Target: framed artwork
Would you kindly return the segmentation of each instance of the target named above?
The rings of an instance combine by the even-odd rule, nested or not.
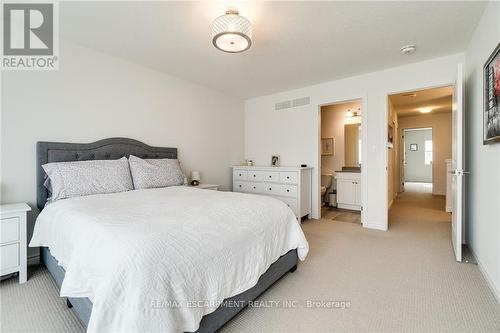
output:
[[[334,155],[334,138],[322,138],[321,141],[321,155],[324,156],[330,155]]]
[[[280,159],[279,155],[272,155],[271,160],[271,166],[276,167],[278,167],[280,164]]]
[[[483,67],[484,83],[484,99],[483,122],[483,144],[488,144],[500,141],[500,43],[499,43]]]
[[[410,144],[410,151],[418,151],[418,144]]]

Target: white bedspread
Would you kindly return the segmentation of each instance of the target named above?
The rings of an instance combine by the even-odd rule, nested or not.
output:
[[[90,196],[62,200],[47,206],[38,217],[30,246],[48,246],[52,254],[67,271],[61,289],[61,297],[88,297],[94,302],[88,332],[172,332],[195,331],[203,315],[214,311],[222,300],[240,293],[254,286],[270,265],[289,250],[297,248],[300,260],[304,260],[308,251],[308,243],[292,211],[283,203],[270,197],[247,194],[214,191],[185,187],[169,187]]]

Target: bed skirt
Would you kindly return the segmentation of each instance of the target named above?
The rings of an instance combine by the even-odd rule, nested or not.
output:
[[[247,306],[249,302],[255,299],[273,284],[288,272],[296,269],[298,259],[297,250],[291,250],[276,261],[269,268],[260,278],[255,286],[244,292],[227,299],[224,303],[231,304],[231,307],[226,307],[222,305],[215,311],[204,316],[201,321],[197,333],[202,333],[214,332],[219,329]],[[64,269],[60,266],[55,258],[51,255],[50,250],[46,247],[41,247],[41,259],[53,277],[59,288],[60,288],[65,275]],[[67,298],[71,304],[75,313],[82,323],[87,327],[92,309],[92,302],[87,298]]]

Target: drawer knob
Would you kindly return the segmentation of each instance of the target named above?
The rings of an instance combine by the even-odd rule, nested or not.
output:
[[[289,188],[288,190],[287,188],[287,192],[290,192]]]
[[[272,178],[272,176],[270,175],[267,177]]]
[[[243,185],[239,185],[240,189],[242,186]]]
[[[285,178],[290,179],[290,177],[288,176]]]
[[[240,176],[242,176],[241,172],[239,175]]]
[[[272,188],[269,188],[269,190],[272,190]]]
[[[255,185],[254,187],[253,185],[253,189],[256,189]]]
[[[256,177],[255,173],[253,176],[254,177]]]

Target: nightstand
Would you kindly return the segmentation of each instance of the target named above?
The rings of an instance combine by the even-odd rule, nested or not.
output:
[[[32,209],[25,203],[19,203],[17,204],[10,204],[0,205],[0,275],[10,274],[15,272],[19,272],[19,283],[25,283],[27,280],[27,241],[26,218],[27,212]]]
[[[204,184],[202,183],[196,186],[189,186],[191,187],[203,189],[214,190],[218,190],[219,185],[213,184]]]

